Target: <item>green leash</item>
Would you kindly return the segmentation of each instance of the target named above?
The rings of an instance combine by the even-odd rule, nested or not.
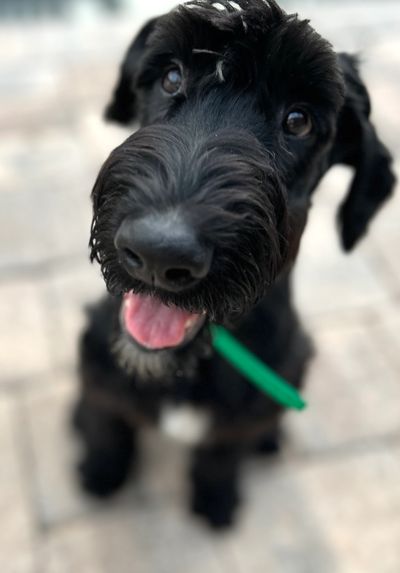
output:
[[[214,348],[235,368],[240,372],[259,389],[271,397],[277,402],[286,407],[301,410],[307,407],[307,404],[296,390],[252,353],[247,349],[233,336],[224,328],[216,325],[211,325],[211,331]]]

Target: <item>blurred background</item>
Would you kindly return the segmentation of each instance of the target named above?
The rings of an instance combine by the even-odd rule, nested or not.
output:
[[[310,406],[305,413],[286,416],[286,447],[279,459],[249,461],[244,475],[246,503],[236,530],[217,537],[186,513],[185,450],[159,436],[147,434],[143,469],[138,479],[107,504],[95,504],[80,493],[73,477],[78,448],[67,422],[76,391],[76,340],[84,321],[83,307],[105,291],[98,268],[89,265],[87,246],[90,221],[89,193],[98,169],[110,150],[127,136],[128,131],[102,123],[102,112],[113,86],[121,57],[137,28],[148,17],[176,4],[168,0],[0,0],[0,549],[1,573],[198,573],[399,573],[400,565],[400,199],[397,195],[378,216],[366,241],[349,257],[340,252],[334,224],[336,209],[350,178],[346,168],[334,168],[322,182],[303,242],[296,273],[296,302],[317,348],[306,393]],[[372,94],[374,122],[400,165],[400,3],[396,1],[295,1],[281,2],[288,10],[300,12],[340,50],[362,53],[364,77]]]

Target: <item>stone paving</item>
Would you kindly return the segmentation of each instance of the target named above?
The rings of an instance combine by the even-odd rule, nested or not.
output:
[[[289,414],[286,419],[287,444],[281,458],[271,461],[251,461],[245,473],[246,504],[237,530],[216,537],[185,512],[185,450],[152,433],[146,435],[145,464],[137,480],[107,504],[96,504],[82,495],[75,484],[73,469],[79,451],[68,425],[70,406],[76,394],[76,340],[83,323],[83,307],[104,291],[98,269],[89,265],[86,248],[90,215],[89,192],[99,166],[108,152],[125,137],[126,131],[101,123],[101,112],[115,77],[117,63],[139,21],[118,17],[83,22],[49,22],[2,26],[0,32],[0,450],[0,573],[244,573],[399,573],[400,565],[400,195],[390,202],[378,218],[369,237],[351,257],[340,253],[334,225],[335,212],[350,176],[344,168],[335,168],[321,184],[302,247],[296,275],[296,298],[318,348],[306,392],[311,407],[303,414]],[[304,2],[301,12],[340,49],[363,51],[364,72],[373,96],[375,121],[389,147],[400,159],[400,6],[395,2],[352,2],[319,5]]]

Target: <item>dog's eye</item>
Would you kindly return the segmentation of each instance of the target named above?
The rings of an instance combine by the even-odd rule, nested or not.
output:
[[[164,75],[162,79],[162,87],[165,92],[170,95],[175,95],[180,91],[182,84],[182,74],[180,68],[177,66],[168,69]]]
[[[294,136],[299,137],[304,137],[310,134],[313,127],[311,118],[309,114],[303,110],[297,109],[291,111],[286,117],[284,124],[284,128],[287,133]]]

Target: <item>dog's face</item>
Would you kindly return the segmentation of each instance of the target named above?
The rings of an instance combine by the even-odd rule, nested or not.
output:
[[[140,345],[156,350],[184,345],[207,319],[223,322],[236,318],[253,307],[276,278],[289,269],[297,253],[313,190],[332,163],[346,163],[357,168],[353,184],[340,212],[342,243],[348,251],[365,232],[370,219],[394,185],[389,156],[369,122],[369,99],[351,57],[335,55],[330,46],[306,22],[283,12],[272,0],[245,0],[212,2],[196,0],[146,24],[131,46],[121,69],[121,75],[106,116],[124,123],[139,121],[141,128],[112,153],[101,171],[93,191],[94,213],[91,242],[92,256],[100,262],[109,289],[116,294],[125,293],[122,314],[123,326]]]

